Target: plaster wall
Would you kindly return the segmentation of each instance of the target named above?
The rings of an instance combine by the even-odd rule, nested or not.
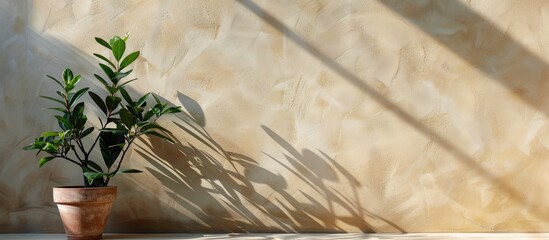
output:
[[[175,145],[148,138],[136,142],[125,165],[145,171],[139,174],[120,176],[112,181],[120,190],[106,231],[115,232],[441,232],[549,232],[549,160],[548,90],[549,1],[476,1],[288,1],[227,1],[70,1],[52,0],[30,1],[1,0],[0,13],[0,232],[59,232],[63,229],[50,193],[53,186],[81,184],[79,168],[57,159],[39,169],[34,153],[20,150],[40,133],[57,125],[47,109],[52,106],[37,95],[53,95],[56,87],[45,75],[59,75],[66,66],[85,77],[82,85],[100,91],[91,74],[100,72],[92,53],[104,51],[92,39],[131,32],[128,49],[142,51],[131,75],[140,79],[129,88],[132,95],[153,92],[173,104],[184,106],[185,112],[161,122],[178,139]],[[88,105],[87,114],[92,115],[100,111]]]

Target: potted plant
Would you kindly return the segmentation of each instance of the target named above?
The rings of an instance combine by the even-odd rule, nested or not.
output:
[[[102,61],[99,65],[106,77],[94,74],[106,91],[105,98],[85,88],[77,88],[81,75],[76,75],[69,69],[64,69],[60,80],[48,75],[49,78],[59,85],[61,89],[55,97],[40,96],[53,102],[58,105],[49,109],[59,113],[55,115],[60,130],[43,132],[33,143],[25,147],[24,150],[36,150],[38,154],[42,152],[47,154],[38,161],[40,167],[55,159],[62,159],[75,164],[82,171],[84,183],[80,186],[57,187],[53,189],[54,201],[58,206],[68,239],[100,239],[117,191],[116,186],[108,186],[110,179],[121,173],[137,173],[142,171],[134,169],[121,169],[124,158],[132,143],[142,135],[149,135],[161,138],[174,143],[166,134],[170,132],[156,123],[162,115],[180,112],[180,107],[170,107],[149,92],[135,101],[124,87],[135,79],[123,81],[132,71],[127,68],[139,57],[140,52],[136,51],[124,56],[128,35],[123,37],[115,36],[108,42],[100,38],[94,38],[98,43],[107,49],[113,55],[110,59],[100,54],[93,54]],[[99,118],[100,126],[89,126],[85,112],[85,103],[79,99],[88,92],[90,98],[101,111]],[[148,97],[152,95],[155,101],[151,108],[146,109]],[[104,164],[98,163],[99,154],[95,150],[97,147]]]

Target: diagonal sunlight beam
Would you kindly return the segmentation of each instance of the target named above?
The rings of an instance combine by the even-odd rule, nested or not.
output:
[[[429,138],[452,155],[465,166],[469,166],[475,172],[486,179],[493,184],[509,194],[512,199],[522,204],[532,208],[531,213],[542,219],[549,220],[549,216],[542,215],[544,209],[538,203],[526,201],[517,189],[508,185],[496,176],[477,163],[474,159],[440,135],[431,129],[425,126],[411,115],[394,103],[385,97],[354,74],[336,62],[327,55],[312,45],[269,13],[253,2],[249,0],[238,0],[241,4],[253,13],[280,32],[293,42],[312,55],[316,57],[319,61],[368,95],[375,101],[422,134]]]
[[[535,70],[541,72],[549,68],[549,66],[545,61],[529,50],[491,22],[475,12],[458,0],[436,1],[431,1],[427,4],[419,4],[415,1],[397,0],[378,0],[382,4],[405,20],[413,25],[459,57],[473,66],[512,92],[520,99],[528,105],[549,116],[549,109],[544,109],[542,97],[545,89],[542,88],[543,80],[527,75]],[[524,74],[520,78],[508,76],[501,70],[506,69],[512,70],[511,74],[519,72]],[[428,16],[434,15],[438,10],[443,16],[443,20],[429,20]],[[456,26],[456,32],[441,31],[440,29],[448,29],[448,26]],[[501,52],[514,53],[513,57],[497,56]],[[512,57],[521,61],[514,62],[510,68],[509,61]]]

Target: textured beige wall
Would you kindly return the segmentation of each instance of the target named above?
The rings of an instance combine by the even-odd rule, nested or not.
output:
[[[84,75],[86,85],[98,89],[90,74],[99,72],[90,53],[102,51],[92,39],[131,32],[130,48],[143,51],[132,75],[141,79],[130,89],[134,93],[155,92],[175,105],[184,105],[188,112],[163,122],[179,140],[173,145],[145,138],[133,147],[128,164],[146,173],[118,177],[119,194],[107,231],[323,231],[430,232],[549,231],[549,148],[548,101],[549,1],[468,1],[244,1],[74,1],[50,0],[30,1],[1,0],[0,7],[0,232],[52,232],[63,231],[50,195],[52,186],[80,184],[78,168],[57,160],[38,170],[35,154],[19,150],[40,132],[56,125],[39,96],[53,94],[55,87],[44,75],[57,74],[67,66]]]

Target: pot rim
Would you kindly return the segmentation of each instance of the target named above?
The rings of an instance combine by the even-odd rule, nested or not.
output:
[[[57,204],[67,204],[71,205],[85,203],[101,203],[114,202],[118,191],[116,186],[98,187],[90,187],[86,188],[82,186],[65,186],[61,187],[53,187],[53,202]]]
[[[80,185],[76,185],[74,186],[62,186],[52,187],[55,189],[102,189],[117,188],[117,186],[110,186],[92,187],[87,187]]]

